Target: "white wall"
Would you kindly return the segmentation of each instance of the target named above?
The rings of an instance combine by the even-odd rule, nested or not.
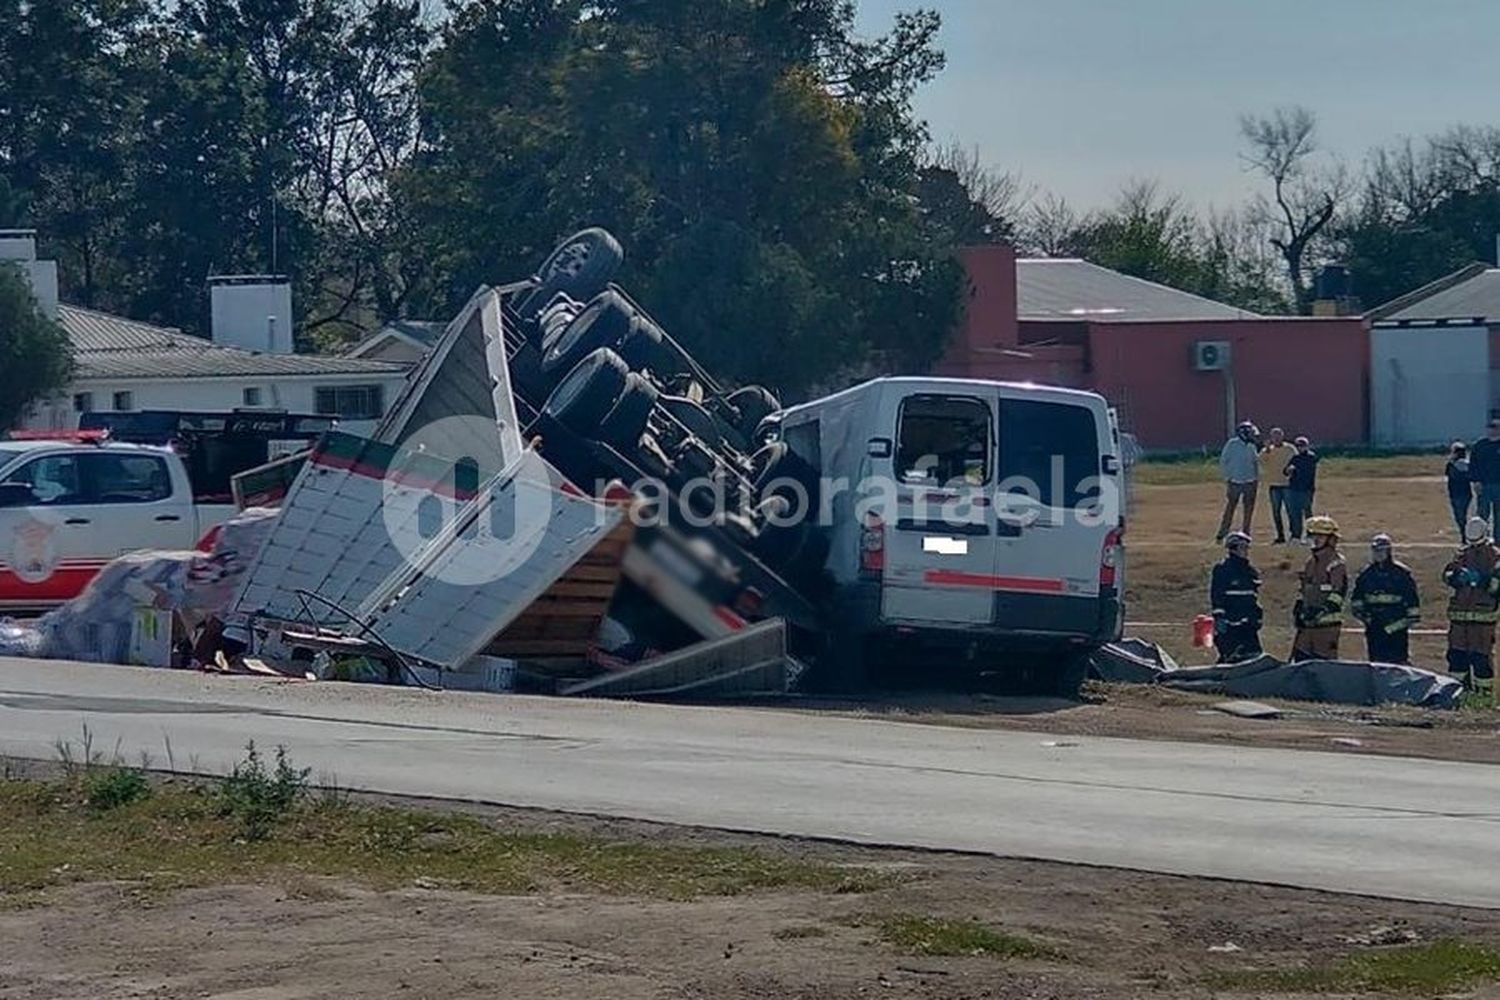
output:
[[[1491,406],[1489,332],[1485,326],[1378,328],[1371,329],[1370,415],[1372,444],[1381,445],[1445,444],[1455,440],[1471,440],[1483,428]]]
[[[165,409],[170,410],[227,411],[245,406],[243,392],[248,386],[261,389],[261,406],[282,409],[294,413],[315,414],[315,389],[323,386],[380,384],[383,388],[383,404],[388,410],[404,385],[404,376],[397,375],[294,377],[275,379],[232,378],[207,378],[178,380],[81,380],[68,388],[55,400],[38,408],[22,425],[33,429],[62,430],[77,428],[77,415],[72,406],[75,393],[91,392],[94,411],[112,411],[114,392],[131,391],[133,410]],[[353,434],[366,435],[374,431],[378,420],[340,420],[339,428]]]
[[[269,353],[288,354],[293,352],[293,320],[290,284],[283,280],[257,280],[210,277],[211,339],[216,344]]]

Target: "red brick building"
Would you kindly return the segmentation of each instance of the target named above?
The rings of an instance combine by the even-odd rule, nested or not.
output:
[[[1360,318],[1265,317],[1075,259],[1018,259],[1012,247],[997,244],[963,251],[971,285],[964,324],[935,370],[937,374],[1056,384],[1098,390],[1119,410],[1123,428],[1134,433],[1144,449],[1169,450],[1220,446],[1234,419],[1252,419],[1264,430],[1275,424],[1324,444],[1366,441],[1368,335]]]

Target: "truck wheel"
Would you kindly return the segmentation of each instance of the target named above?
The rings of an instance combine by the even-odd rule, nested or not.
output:
[[[562,379],[544,404],[543,410],[569,429],[587,437],[595,435],[604,416],[613,408],[626,386],[628,371],[623,361],[611,350],[603,347],[591,353],[581,361]]]
[[[623,299],[613,291],[605,291],[594,297],[577,317],[557,334],[549,344],[544,345],[542,364],[543,372],[556,378],[567,372],[583,358],[599,348],[614,348],[621,343],[631,328],[631,311]]]
[[[660,327],[648,317],[637,314],[632,321],[617,350],[633,370],[659,370],[667,364],[669,357],[662,348],[664,334]]]
[[[537,285],[518,302],[517,311],[523,320],[532,319],[555,294],[564,292],[581,301],[586,301],[604,289],[623,261],[623,252],[617,240],[605,229],[594,227],[579,232],[560,243],[544,261],[537,271]]]
[[[716,420],[702,405],[684,396],[663,395],[661,399],[662,406],[674,417],[695,437],[701,440],[712,450],[716,451],[724,445],[724,437]]]
[[[758,385],[749,385],[735,390],[727,396],[726,401],[740,415],[736,427],[748,439],[753,439],[755,432],[761,421],[771,414],[781,409],[780,401],[770,390]]]
[[[601,440],[632,453],[639,443],[659,394],[649,380],[634,372],[629,372],[626,377],[625,385],[613,406],[603,417],[600,424]]]

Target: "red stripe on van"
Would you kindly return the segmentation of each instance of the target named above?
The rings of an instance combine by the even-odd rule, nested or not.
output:
[[[1061,593],[1065,591],[1064,581],[1060,579],[1051,579],[981,574],[950,570],[927,570],[922,577],[925,583],[947,586],[978,587],[990,589],[1047,593]]]

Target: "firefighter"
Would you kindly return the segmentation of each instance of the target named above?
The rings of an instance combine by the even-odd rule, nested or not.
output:
[[[1449,671],[1462,681],[1466,689],[1488,695],[1493,689],[1492,649],[1500,598],[1500,551],[1491,540],[1488,520],[1477,516],[1469,519],[1465,528],[1465,545],[1444,568],[1443,580],[1453,590],[1449,603],[1449,633],[1447,657]]]
[[[1409,664],[1409,630],[1420,618],[1419,596],[1415,578],[1407,566],[1394,559],[1392,538],[1381,532],[1371,539],[1371,561],[1358,573],[1351,596],[1351,612],[1364,624],[1368,659],[1373,662]]]
[[[1307,519],[1304,529],[1312,547],[1307,562],[1299,574],[1300,590],[1293,612],[1296,629],[1291,655],[1292,662],[1313,659],[1337,659],[1340,633],[1348,584],[1346,563],[1338,550],[1338,525],[1330,516],[1318,515]]]
[[[1237,662],[1260,655],[1262,651],[1259,635],[1263,615],[1258,600],[1258,591],[1261,585],[1260,574],[1248,559],[1251,537],[1237,530],[1225,538],[1226,557],[1212,569],[1210,594],[1214,627],[1214,642],[1220,663]]]

